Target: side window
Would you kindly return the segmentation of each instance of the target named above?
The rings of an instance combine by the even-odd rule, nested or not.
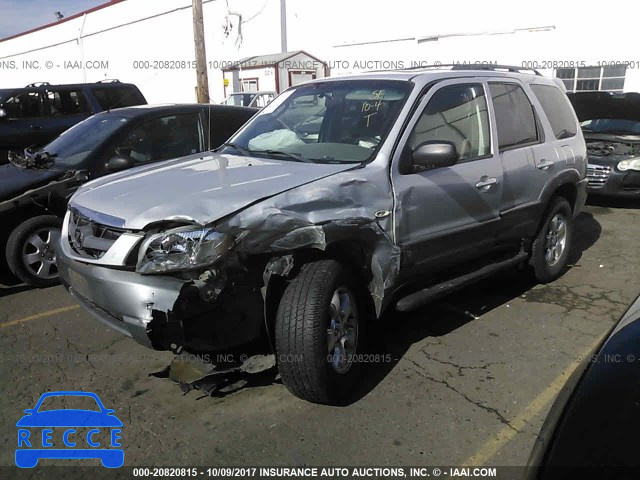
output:
[[[43,116],[43,103],[42,95],[37,92],[23,92],[12,97],[5,102],[3,106],[7,114],[7,118],[12,118],[16,119],[21,118],[33,118]]]
[[[491,139],[486,99],[482,85],[468,85],[464,84],[445,87],[437,91],[426,106],[408,140],[410,148],[414,149],[423,143],[431,141],[438,141],[451,142],[455,147],[461,161],[488,155],[490,153]]]
[[[201,131],[198,113],[191,113],[167,116],[147,121],[137,126],[127,134],[125,138],[118,142],[116,149],[118,154],[127,157],[137,163],[143,163],[180,157],[200,152],[204,150],[201,139]]]
[[[524,91],[519,85],[508,83],[490,83],[490,89],[496,117],[499,145],[500,151],[533,144],[539,141],[537,124],[534,109]]]
[[[141,105],[146,103],[141,94],[134,88],[124,86],[120,87],[93,87],[91,90],[103,110],[107,110],[124,107]]]
[[[66,90],[55,90],[46,92],[47,102],[48,100],[46,111],[48,115],[55,116],[60,116],[84,114],[91,113],[84,93],[80,91]]]
[[[554,134],[557,139],[563,139],[573,137],[577,134],[577,124],[569,101],[566,95],[557,87],[545,85],[531,85],[532,90],[538,99],[551,125]]]

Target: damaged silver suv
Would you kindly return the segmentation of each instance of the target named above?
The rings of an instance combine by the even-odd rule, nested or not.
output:
[[[578,122],[561,86],[552,79],[508,69],[474,70],[457,68],[375,73],[319,80],[293,87],[275,99],[218,150],[133,169],[85,184],[72,198],[64,221],[58,265],[64,285],[96,318],[153,349],[202,353],[238,351],[239,347],[258,344],[274,353],[283,382],[293,394],[313,402],[335,403],[352,388],[362,364],[365,323],[380,317],[390,306],[405,312],[506,267],[529,265],[540,283],[552,281],[563,273],[572,241],[573,219],[583,207],[586,194],[586,147]]]

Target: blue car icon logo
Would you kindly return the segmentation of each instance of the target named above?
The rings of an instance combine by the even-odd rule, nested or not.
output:
[[[120,468],[124,462],[124,452],[120,445],[122,423],[114,414],[114,410],[105,408],[96,393],[76,391],[47,392],[41,396],[34,408],[25,410],[25,415],[17,422],[18,432],[18,447],[15,452],[15,463],[20,468],[34,468],[40,459],[100,459],[105,468]],[[79,397],[87,397],[92,406],[95,400],[95,409],[45,409],[42,404],[52,397],[75,400]],[[62,434],[60,445],[54,445],[53,436],[55,428],[55,434]],[[78,431],[77,429],[87,430],[86,434]]]

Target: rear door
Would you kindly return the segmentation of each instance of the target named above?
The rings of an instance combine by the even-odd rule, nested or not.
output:
[[[498,153],[504,172],[504,184],[501,203],[501,213],[502,221],[498,240],[500,244],[518,248],[523,238],[530,238],[536,232],[541,211],[541,195],[546,184],[552,180],[566,163],[566,155],[560,142],[547,141],[548,131],[544,128],[548,123],[540,104],[529,87],[513,79],[489,82],[494,114],[493,120],[498,136]],[[560,137],[569,133],[557,132]]]
[[[403,262],[404,274],[434,272],[487,255],[493,247],[500,217],[499,213],[502,188],[502,165],[493,152],[494,136],[491,131],[489,105],[486,92],[486,84],[482,79],[442,81],[430,89],[421,101],[401,138],[392,169],[392,181],[395,194],[394,231],[396,241],[406,252]],[[456,165],[412,173],[400,173],[407,170],[400,165],[410,160],[412,150],[425,142],[447,142],[454,145],[460,158]]]
[[[148,118],[131,123],[128,127],[118,132],[109,144],[102,146],[100,152],[89,167],[92,179],[110,172],[107,167],[108,161],[115,157],[127,159],[133,167],[144,164],[181,157],[204,151],[206,143],[205,135],[200,110],[191,112],[169,114]]]
[[[45,114],[49,119],[43,126],[43,135],[52,140],[60,134],[77,123],[89,117],[92,113],[87,98],[81,89],[57,88],[47,88],[44,95],[45,105]]]

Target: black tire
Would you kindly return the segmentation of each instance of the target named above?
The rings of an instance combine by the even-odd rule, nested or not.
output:
[[[552,200],[547,211],[544,221],[533,243],[530,261],[536,280],[541,283],[548,283],[553,281],[560,277],[564,272],[566,267],[568,258],[572,245],[574,224],[573,223],[573,213],[569,203],[564,197],[555,197]],[[551,241],[548,237],[551,233],[551,225],[555,218],[560,218],[565,222],[566,236],[564,246],[560,255],[555,260],[555,254],[551,255],[551,259],[556,261],[551,262],[548,257],[549,249],[549,241],[553,242],[554,235],[551,235]],[[559,238],[556,234],[555,239]]]
[[[305,264],[296,278],[287,286],[279,304],[275,329],[277,361],[282,380],[291,393],[310,402],[326,404],[336,404],[351,392],[358,379],[362,362],[358,361],[357,355],[363,353],[365,316],[368,312],[368,306],[361,291],[347,268],[336,260],[322,260]],[[340,299],[349,293],[349,303],[353,302],[357,327],[355,342],[348,341],[350,345],[355,344],[355,350],[345,357],[353,360],[342,373],[332,365],[328,337],[331,325],[332,298],[336,292],[341,292]],[[354,329],[351,328],[347,337],[352,338]]]
[[[55,216],[45,215],[32,218],[18,225],[9,236],[6,247],[6,258],[9,268],[13,274],[26,284],[36,287],[42,288],[52,286],[58,284],[59,280],[57,270],[54,265],[50,267],[48,278],[38,275],[38,263],[28,265],[25,255],[34,252],[30,250],[31,246],[27,244],[31,237],[41,231],[49,230],[58,232],[58,239],[62,224],[62,220]],[[45,258],[48,264],[51,257],[51,249],[42,251],[46,256]],[[57,248],[57,242],[53,238],[51,243],[55,243]],[[52,255],[55,261],[55,250]],[[37,253],[41,250],[34,250]],[[46,264],[42,263],[40,265],[44,266]],[[41,274],[44,275],[44,269]]]

